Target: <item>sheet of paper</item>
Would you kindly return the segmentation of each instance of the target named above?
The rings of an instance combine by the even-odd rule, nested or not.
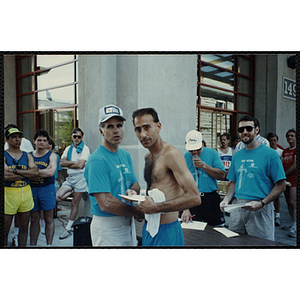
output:
[[[243,203],[245,204],[236,204],[222,205],[223,209],[224,207],[225,212],[231,211],[232,210],[238,208],[249,206],[251,206],[251,204],[247,203]]]
[[[227,238],[232,237],[239,236],[239,234],[232,231],[226,228],[222,227],[214,227],[213,229],[219,232],[227,237]]]
[[[127,200],[134,201],[145,201],[145,196],[141,195],[134,195],[130,196],[124,195],[118,195]]]
[[[195,221],[187,223],[183,222],[181,223],[181,227],[184,229],[191,229],[200,230],[204,230],[207,224],[208,223],[203,222]]]

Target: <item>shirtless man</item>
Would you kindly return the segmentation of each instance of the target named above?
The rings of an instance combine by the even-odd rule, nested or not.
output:
[[[182,230],[178,218],[178,212],[185,209],[196,206],[201,204],[201,199],[199,195],[197,187],[193,178],[187,167],[183,155],[173,146],[163,141],[159,134],[162,125],[159,121],[157,113],[153,108],[144,108],[133,112],[133,123],[136,134],[143,146],[149,150],[145,157],[145,165],[144,174],[147,185],[147,192],[156,188],[163,192],[166,201],[157,203],[153,201],[151,197],[147,196],[145,201],[141,202],[140,207],[145,214],[154,214],[161,213],[159,230],[153,238],[146,229],[146,223],[144,224],[142,242],[142,246],[183,246],[184,242]]]

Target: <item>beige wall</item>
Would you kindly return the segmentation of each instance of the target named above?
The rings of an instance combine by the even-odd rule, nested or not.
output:
[[[17,123],[16,114],[16,88],[15,65],[15,56],[9,55],[4,55],[4,128],[8,123],[12,123],[16,124]]]

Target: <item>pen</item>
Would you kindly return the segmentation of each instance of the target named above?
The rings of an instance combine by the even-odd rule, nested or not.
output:
[[[189,222],[192,222],[192,218],[195,217],[195,213],[193,216],[192,214],[189,218]]]

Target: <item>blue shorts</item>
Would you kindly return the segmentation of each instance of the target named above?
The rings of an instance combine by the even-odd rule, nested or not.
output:
[[[184,239],[182,229],[180,224],[178,220],[174,222],[166,224],[162,224],[159,226],[159,230],[157,234],[153,237],[152,238],[150,234],[146,229],[146,222],[144,223],[142,235],[142,246],[184,246]]]
[[[54,183],[43,187],[31,187],[32,191],[34,203],[34,207],[33,207],[32,211],[36,211],[41,210],[45,211],[53,209],[56,207],[56,192]]]

